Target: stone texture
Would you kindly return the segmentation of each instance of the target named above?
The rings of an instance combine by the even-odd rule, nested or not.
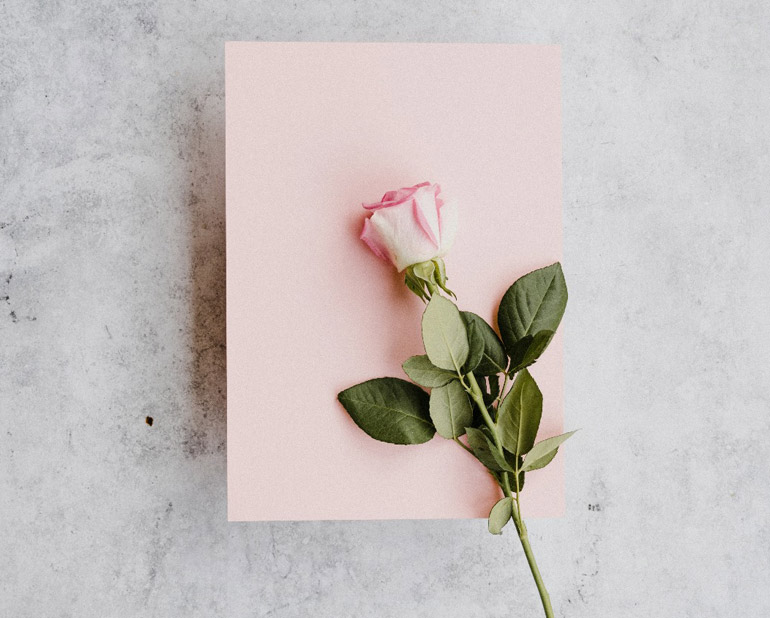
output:
[[[227,40],[334,40],[562,43],[563,48],[565,268],[572,293],[566,326],[566,425],[584,429],[567,448],[567,517],[530,522],[530,532],[560,617],[757,616],[770,614],[769,423],[770,164],[770,5],[764,2],[601,3],[419,1],[231,2],[6,0],[0,4],[0,604],[0,615],[17,618],[51,616],[403,617],[540,616],[536,594],[515,536],[491,538],[480,521],[229,524],[225,522],[224,139],[223,43]]]

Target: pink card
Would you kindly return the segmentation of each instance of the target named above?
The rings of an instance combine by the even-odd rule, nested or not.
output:
[[[449,281],[461,309],[474,311],[493,323],[500,298],[515,278],[561,258],[561,166],[560,49],[554,46],[449,44],[235,43],[226,47],[228,455],[228,514],[232,521],[486,517],[499,493],[483,467],[455,444],[437,437],[424,445],[398,446],[373,441],[354,424],[335,397],[339,391],[372,377],[405,377],[400,364],[411,355],[423,354],[419,320],[424,307],[392,267],[378,260],[358,238],[365,213],[360,202],[378,200],[385,191],[427,180],[441,183],[443,194],[459,203],[460,223],[456,244],[446,259]],[[562,432],[562,341],[560,332],[532,372],[545,396],[540,439]],[[522,500],[526,516],[558,516],[564,508],[562,455],[550,467],[529,474]]]

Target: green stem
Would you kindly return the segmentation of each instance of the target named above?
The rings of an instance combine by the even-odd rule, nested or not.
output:
[[[502,386],[500,391],[496,399],[497,406],[498,405],[499,405],[504,397],[508,381],[508,376],[507,372],[504,372],[504,377]]]
[[[539,592],[546,618],[553,618],[553,611],[549,595],[543,581],[530,544],[526,527],[521,516],[519,499],[520,491],[518,460],[514,471],[515,484],[515,498],[511,489],[509,480],[508,473],[502,473],[502,489],[505,496],[511,498],[514,522],[530,569]],[[492,434],[496,447],[504,458],[504,451],[495,425],[484,403],[482,393],[473,373],[469,373],[465,376],[468,380],[469,385],[466,389],[480,410],[484,419]]]
[[[479,408],[486,423],[491,432],[496,446],[501,456],[505,458],[503,447],[498,435],[495,423],[490,416],[485,403],[483,399],[483,395],[476,379],[472,372],[466,375],[471,386],[467,389],[471,397]],[[511,496],[511,490],[507,474],[502,473],[502,488],[506,496]]]
[[[497,445],[502,455],[502,446],[498,438],[495,425],[488,411],[485,403],[483,399],[483,395],[474,374],[471,372],[465,375],[468,380],[470,386],[466,388],[481,412],[485,422],[491,431],[495,441],[496,447]]]
[[[465,450],[469,453],[475,456],[472,450],[456,437],[452,439]]]
[[[526,526],[521,516],[519,497],[520,493],[519,476],[518,463],[515,471],[516,487],[516,498],[512,500],[513,516],[522,546],[530,569],[536,584],[544,610],[546,618],[553,618],[553,611],[549,594],[545,586],[530,544]]]
[[[531,547],[529,541],[526,529],[524,523],[520,519],[521,527],[519,532],[521,544],[523,548],[531,571],[536,583],[546,617],[551,618],[554,616],[549,594],[542,579]]]

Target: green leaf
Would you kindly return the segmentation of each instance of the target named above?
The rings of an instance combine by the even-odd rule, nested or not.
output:
[[[512,517],[512,499],[509,497],[505,497],[497,502],[492,508],[489,515],[488,524],[489,532],[495,535],[501,534],[504,527]]]
[[[525,471],[540,469],[544,467],[553,460],[557,453],[559,446],[577,431],[570,432],[546,439],[534,445],[534,446],[525,457],[523,469]]]
[[[475,324],[466,322],[469,346],[469,354],[462,371],[465,374],[476,370],[484,355],[484,341]]]
[[[460,372],[467,359],[469,352],[467,329],[459,311],[454,303],[436,293],[427,305],[422,318],[422,336],[427,355],[434,365],[445,370]]]
[[[435,432],[429,416],[429,396],[425,391],[407,381],[396,378],[377,378],[358,384],[339,393],[337,397],[356,424],[370,436],[380,441],[398,444],[417,444],[426,442],[432,438]]]
[[[430,416],[437,431],[442,437],[449,439],[457,438],[465,433],[465,427],[471,423],[473,414],[472,408],[467,394],[459,381],[453,380],[444,386],[433,388],[431,392],[429,404]]]
[[[499,307],[497,320],[504,345],[510,356],[517,352],[516,344],[525,337],[543,331],[556,331],[566,308],[568,293],[561,266],[558,262],[552,265],[532,272],[518,279],[504,294]]]
[[[519,456],[528,452],[532,447],[536,437],[542,414],[542,395],[536,383],[527,370],[525,369],[518,373],[509,392],[500,404],[497,423],[504,448],[515,455]]]
[[[466,430],[469,446],[478,460],[486,467],[493,472],[501,472],[506,471],[513,472],[514,470],[505,459],[491,440],[483,431],[472,427],[467,427]]]
[[[540,357],[551,341],[555,333],[552,331],[543,330],[545,331],[539,331],[533,335],[528,335],[521,339],[515,344],[514,349],[511,355],[511,366],[509,370],[509,374],[514,374],[522,369],[530,366]]]
[[[494,375],[505,371],[507,364],[506,354],[502,343],[493,328],[482,318],[476,314],[468,311],[463,311],[462,314],[465,321],[468,326],[473,325],[476,332],[474,336],[480,336],[484,344],[483,356],[475,369],[476,375]]]
[[[432,364],[426,355],[420,355],[418,356],[413,356],[403,363],[402,368],[410,379],[421,386],[429,388],[435,388],[443,386],[458,378],[456,373],[447,371],[439,368]]]

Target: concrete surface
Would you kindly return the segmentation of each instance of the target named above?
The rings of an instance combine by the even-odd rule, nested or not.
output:
[[[567,518],[532,522],[529,531],[560,617],[769,616],[770,387],[770,203],[770,6],[765,2],[480,2],[415,0],[310,2],[183,1],[83,2],[3,0],[0,11],[0,616],[13,618],[59,616],[449,617],[540,616],[536,594],[515,537],[491,538],[480,521],[226,524],[225,510],[223,42],[227,40],[327,40],[541,42],[563,44],[565,267],[571,292],[566,335],[567,425],[584,429],[567,450]]]

